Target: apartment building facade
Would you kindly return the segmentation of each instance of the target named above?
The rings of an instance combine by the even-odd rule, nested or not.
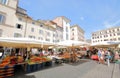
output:
[[[71,29],[70,33],[71,31],[71,40],[84,41],[85,41],[84,34],[85,33],[83,29],[81,28],[79,28],[81,27],[77,25],[73,25],[73,27],[72,25],[70,29]]]
[[[18,6],[18,0],[0,0],[0,37],[9,37],[26,38],[30,38],[37,39],[43,41],[54,42],[52,43],[57,42],[64,40],[63,39],[63,27],[57,26],[57,24],[55,22],[51,21],[34,20],[29,16],[27,15],[26,10],[19,7]]]
[[[48,42],[55,43],[66,40],[70,40],[71,36],[70,31],[71,33],[70,23],[71,21],[67,18],[63,16],[57,17],[55,19],[51,20],[36,20],[32,19],[29,15],[28,16],[26,10],[22,8],[18,7],[18,4],[19,0],[0,0],[0,37],[7,37],[24,38],[30,38]],[[77,33],[80,34],[78,35],[83,37],[78,37],[80,38],[75,40],[84,40],[84,32],[83,30],[79,28],[78,30],[76,27]],[[79,31],[80,29],[80,33]]]
[[[66,40],[70,40],[70,20],[67,18],[63,16],[59,16],[61,17],[57,17],[53,20],[58,26],[63,28],[63,41]]]
[[[13,37],[14,32],[13,32],[15,27],[16,17],[16,12],[17,8],[18,0],[0,0],[0,37]]]
[[[92,33],[92,37],[91,38],[92,44],[95,44],[103,42],[112,42],[113,41],[120,42],[120,26],[116,27],[109,28],[95,32]]]

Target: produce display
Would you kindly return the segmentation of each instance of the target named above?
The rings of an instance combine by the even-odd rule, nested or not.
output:
[[[52,60],[46,57],[33,56],[28,60],[27,61],[28,64],[33,64],[45,62]]]
[[[64,52],[62,56],[61,54],[60,57],[64,58],[62,59],[67,59],[71,57],[69,53],[68,52]]]
[[[10,57],[8,55],[7,57],[3,59],[0,65],[0,67],[4,67],[10,64]]]
[[[17,59],[17,63],[21,63],[25,61],[24,60],[22,56],[18,56]]]
[[[0,67],[11,66],[12,66],[18,63],[22,63],[24,60],[22,56],[17,56],[19,57],[15,56],[8,56],[4,58],[0,64]]]

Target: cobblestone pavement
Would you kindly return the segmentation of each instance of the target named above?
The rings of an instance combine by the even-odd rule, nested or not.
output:
[[[114,70],[113,73],[113,78],[120,78],[120,64],[115,64]]]
[[[87,60],[80,60],[80,62],[79,63],[69,64],[71,63],[67,64],[63,64],[65,63],[58,65],[57,65],[44,69],[42,69],[42,70],[27,74],[16,76],[15,78],[116,78],[120,77],[119,70],[115,70],[118,69],[119,65],[113,64],[112,64],[108,67],[107,65],[99,64],[95,61]]]

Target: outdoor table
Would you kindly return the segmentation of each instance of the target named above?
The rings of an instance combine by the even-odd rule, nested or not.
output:
[[[60,64],[63,62],[63,58],[61,57],[55,56],[54,59],[55,59],[55,63]]]

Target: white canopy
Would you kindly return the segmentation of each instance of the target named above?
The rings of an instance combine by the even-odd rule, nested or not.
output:
[[[53,43],[42,41],[28,38],[6,38],[0,37],[0,46],[13,47],[37,47],[48,46],[55,45]]]
[[[88,43],[83,41],[70,40],[65,40],[67,41],[62,41],[57,43],[57,45],[70,47],[73,46],[79,46],[88,45]]]
[[[107,42],[103,42],[92,44],[91,45],[91,46],[102,47],[115,47],[119,45],[120,43],[120,42],[116,41],[105,41]]]

